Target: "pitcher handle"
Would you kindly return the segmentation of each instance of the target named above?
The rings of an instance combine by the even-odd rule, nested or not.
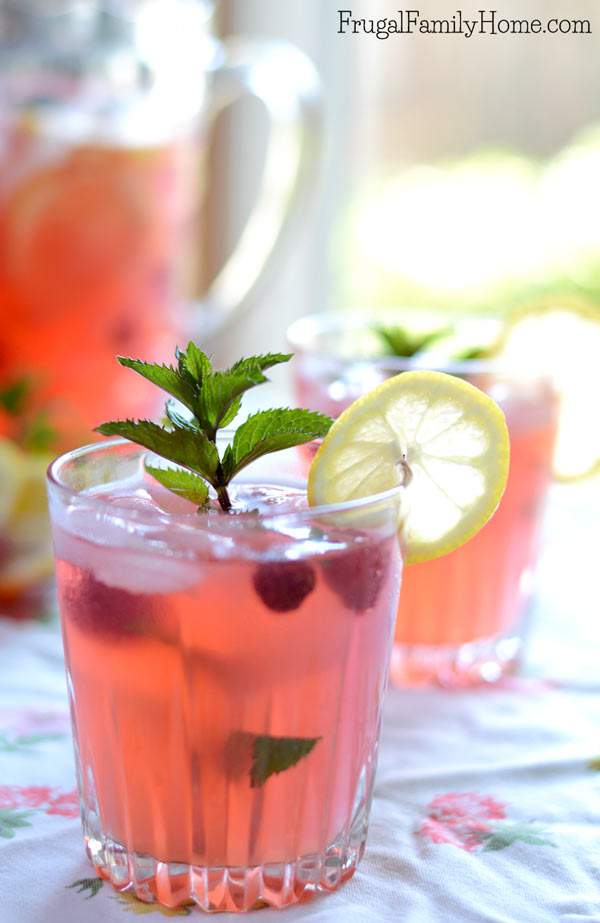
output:
[[[195,330],[205,339],[217,333],[255,298],[273,269],[283,241],[297,229],[309,187],[314,179],[321,146],[322,113],[319,81],[315,68],[306,56],[291,44],[278,40],[250,40],[233,38],[224,42],[212,78],[210,100],[212,119],[242,96],[254,96],[264,104],[271,121],[270,137],[257,202],[249,217],[232,254],[214,279],[191,319]]]

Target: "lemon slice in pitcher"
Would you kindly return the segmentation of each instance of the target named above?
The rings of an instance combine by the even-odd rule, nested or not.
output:
[[[597,407],[600,384],[600,309],[595,309],[578,300],[554,296],[553,299],[513,312],[506,320],[506,327],[495,352],[502,360],[530,371],[544,373],[553,381],[560,399],[559,424],[553,465],[555,478],[565,481],[578,480],[600,471],[600,418]]]
[[[308,500],[311,505],[334,504],[382,492],[404,482],[406,487],[406,502],[403,506],[403,533],[406,563],[414,563],[439,557],[462,545],[484,525],[496,509],[505,487],[509,464],[509,437],[503,413],[491,398],[464,380],[440,372],[414,371],[398,375],[386,381],[348,407],[333,425],[314,458],[308,478]]]

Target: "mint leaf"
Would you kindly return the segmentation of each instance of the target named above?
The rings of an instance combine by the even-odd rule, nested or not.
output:
[[[176,356],[178,360],[179,372],[185,377],[187,377],[201,387],[203,382],[212,372],[212,364],[206,354],[194,343],[190,341],[186,350],[176,350]]]
[[[269,354],[256,355],[238,360],[229,370],[234,373],[250,371],[254,369],[264,371],[277,365],[289,362],[293,354]]]
[[[257,412],[248,418],[237,430],[232,443],[225,451],[223,458],[223,472],[229,480],[250,463],[266,454],[299,445],[326,435],[333,422],[331,418],[316,412],[301,409],[279,408]]]
[[[442,328],[424,333],[417,333],[400,326],[385,327],[377,325],[374,329],[385,345],[389,354],[399,357],[412,357],[438,339],[450,332],[450,328]]]
[[[24,376],[16,380],[3,388],[0,392],[0,406],[11,416],[18,416],[25,412],[31,395],[31,384],[30,379]]]
[[[199,507],[205,506],[208,500],[208,485],[203,479],[187,470],[167,468],[160,468],[145,464],[145,470],[161,484],[170,491],[194,503]]]
[[[214,372],[204,381],[200,397],[199,418],[207,428],[216,430],[230,424],[236,417],[240,409],[242,395],[250,389],[268,381],[264,371],[276,365],[289,361],[291,354],[265,354],[240,359],[226,371]]]
[[[207,438],[202,431],[192,432],[186,429],[167,430],[148,420],[125,420],[108,422],[96,428],[97,432],[107,436],[118,435],[144,447],[165,458],[202,475],[212,484],[217,487],[216,474],[219,463],[219,458],[216,445]]]
[[[329,418],[308,411],[284,409],[257,413],[242,426],[221,459],[217,447],[217,431],[233,422],[240,410],[243,393],[267,381],[265,371],[276,365],[288,362],[292,354],[268,353],[242,358],[225,370],[214,370],[210,358],[194,343],[190,341],[185,349],[176,349],[177,367],[118,356],[119,364],[131,369],[170,395],[161,426],[148,420],[116,420],[101,425],[95,430],[104,435],[118,435],[130,440],[185,469],[188,473],[147,465],[147,469],[162,485],[204,507],[208,500],[206,481],[215,489],[218,501],[225,513],[232,508],[227,486],[232,477],[245,466],[266,453],[301,444],[326,433],[332,422]]]
[[[52,449],[58,437],[58,433],[49,420],[49,417],[46,411],[41,410],[32,417],[23,427],[21,442],[26,451],[33,452],[47,452]]]
[[[123,367],[132,369],[146,379],[177,399],[193,412],[195,408],[196,392],[192,381],[181,375],[179,371],[170,366],[152,363],[120,356],[116,358]]]
[[[312,738],[276,737],[264,735],[258,735],[253,737],[252,754],[252,765],[250,771],[250,783],[252,788],[261,787],[271,775],[280,773],[295,765],[312,751],[321,737]]]
[[[177,408],[173,400],[168,400],[165,405],[166,420],[166,424],[197,432],[201,430],[198,422],[194,416],[187,416],[181,413]]]
[[[233,407],[239,409],[239,399],[245,392],[267,380],[259,368],[237,372],[227,371],[214,373],[205,380],[200,394],[198,418],[203,427],[210,432],[215,432],[224,425],[224,421],[231,422],[234,417],[232,413]]]

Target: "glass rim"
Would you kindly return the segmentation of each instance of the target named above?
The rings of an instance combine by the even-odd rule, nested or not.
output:
[[[68,500],[82,495],[91,507],[98,510],[107,509],[112,513],[136,522],[151,522],[156,520],[157,514],[154,510],[141,510],[113,501],[109,503],[105,497],[86,493],[68,485],[60,478],[59,471],[69,461],[91,455],[102,450],[113,449],[119,446],[128,446],[132,452],[154,454],[149,450],[125,438],[114,437],[100,442],[90,443],[59,455],[49,464],[46,473],[46,479],[50,489],[58,492]],[[249,526],[274,522],[303,522],[335,514],[363,510],[402,497],[406,488],[403,483],[369,496],[333,504],[323,504],[298,510],[263,513],[251,516],[220,517],[220,521],[234,523],[239,527],[245,525]],[[203,528],[196,518],[197,511],[195,508],[188,513],[171,514],[161,511],[160,516],[172,517],[173,523],[182,526],[193,523],[195,529]],[[218,436],[230,440],[236,431],[232,429],[224,429]],[[304,445],[309,446],[317,444],[322,440],[314,440]],[[300,449],[305,446],[291,447]]]
[[[443,309],[413,307],[404,306],[370,309],[330,310],[303,315],[292,322],[285,331],[288,345],[299,354],[319,356],[344,364],[358,362],[399,372],[404,371],[433,369],[456,374],[467,374],[504,373],[508,375],[527,374],[528,370],[498,358],[470,359],[447,359],[430,355],[407,357],[382,354],[343,354],[321,347],[314,341],[320,335],[341,330],[371,330],[374,324],[386,318],[393,320],[408,312],[426,311],[437,312],[443,317]],[[478,313],[453,314],[448,320],[488,322],[500,326],[501,320],[496,316],[484,312]],[[537,378],[546,376],[530,370],[529,374]]]

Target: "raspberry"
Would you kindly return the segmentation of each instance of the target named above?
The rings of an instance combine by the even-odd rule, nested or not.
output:
[[[277,612],[287,612],[297,609],[308,595],[313,591],[316,581],[314,569],[310,564],[300,561],[287,561],[276,563],[262,564],[256,570],[253,577],[254,588],[261,599],[268,608]]]
[[[325,560],[322,565],[325,579],[330,588],[338,595],[346,607],[356,612],[362,612],[375,605],[386,578],[390,561],[390,552],[386,542],[382,541],[376,544],[356,545],[347,551],[339,553]]]
[[[67,617],[80,628],[100,635],[107,639],[120,639],[136,637],[148,633],[149,625],[154,622],[157,611],[156,598],[146,594],[133,594],[123,589],[112,587],[100,581],[89,571],[82,571],[75,580],[64,586],[61,595],[61,606]]]

